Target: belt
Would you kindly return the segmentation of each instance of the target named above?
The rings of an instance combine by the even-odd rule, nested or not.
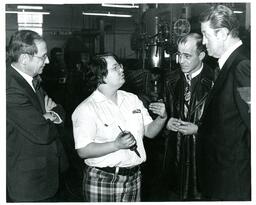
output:
[[[126,176],[131,176],[138,172],[140,168],[140,166],[138,165],[136,166],[128,168],[130,167],[94,167],[96,168],[103,171],[114,174]]]

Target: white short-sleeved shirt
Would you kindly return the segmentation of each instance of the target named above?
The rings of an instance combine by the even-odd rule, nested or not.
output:
[[[137,143],[137,148],[142,158],[138,157],[135,152],[128,149],[122,149],[101,157],[85,159],[85,163],[90,166],[103,167],[109,166],[111,167],[115,166],[126,167],[137,165],[146,160],[146,155],[143,143],[144,129],[145,126],[152,122],[152,119],[143,104],[136,95],[120,90],[117,91],[117,105],[103,95],[100,91],[96,90],[76,108],[72,115],[75,149],[80,149],[93,142],[100,143],[114,141],[120,132],[119,125],[123,131],[130,131],[136,139]]]

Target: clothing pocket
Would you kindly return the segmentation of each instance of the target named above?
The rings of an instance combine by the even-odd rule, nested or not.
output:
[[[22,171],[26,171],[33,170],[42,169],[46,167],[46,158],[44,157],[37,157],[33,159],[26,159],[20,160],[18,161],[19,167],[20,170]]]

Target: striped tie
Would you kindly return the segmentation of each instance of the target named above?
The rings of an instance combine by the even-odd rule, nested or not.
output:
[[[186,81],[183,83],[185,83],[184,88],[184,114],[186,118],[187,116],[187,112],[188,114],[189,107],[191,96],[191,75],[188,73],[186,73],[185,76]]]

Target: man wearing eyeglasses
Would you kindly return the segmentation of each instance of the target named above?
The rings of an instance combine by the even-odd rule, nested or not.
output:
[[[14,202],[36,202],[58,201],[57,194],[60,182],[60,171],[64,171],[67,167],[67,162],[62,143],[61,144],[58,127],[64,122],[65,113],[61,105],[56,104],[44,91],[40,85],[40,79],[39,75],[43,72],[44,66],[49,63],[46,43],[40,35],[35,32],[28,30],[22,30],[16,32],[12,37],[9,44],[7,54],[8,59],[6,73],[6,93],[7,115],[7,188],[10,200]]]
[[[93,202],[133,202],[140,201],[141,183],[141,175],[140,166],[146,159],[146,154],[143,143],[143,137],[153,138],[158,134],[165,124],[167,117],[164,103],[160,102],[150,104],[149,109],[155,114],[159,116],[153,121],[147,110],[137,96],[131,93],[120,90],[118,89],[125,83],[124,69],[115,56],[111,54],[103,54],[95,57],[89,64],[88,81],[92,87],[93,93],[76,108],[72,115],[73,127],[75,146],[79,156],[84,160],[86,167],[84,172],[83,189],[83,193],[86,201]]]
[[[199,160],[201,181],[201,189],[205,198],[209,200],[240,200],[251,200],[251,171],[250,142],[251,138],[250,117],[250,69],[251,71],[250,60],[245,55],[245,48],[239,36],[239,23],[238,18],[234,12],[226,6],[222,5],[217,5],[209,8],[201,17],[201,31],[203,35],[203,42],[206,46],[208,54],[218,59],[220,71],[206,102],[203,115],[201,119],[202,124],[199,127],[199,136],[201,147],[202,148],[198,156],[200,156]]]
[[[169,112],[170,118],[167,123],[167,129],[172,131],[170,137],[176,137],[176,158],[175,167],[177,175],[176,177],[177,183],[177,190],[174,191],[179,195],[179,200],[200,200],[200,191],[198,185],[197,159],[196,152],[198,145],[198,140],[197,136],[198,124],[202,114],[206,98],[213,84],[213,70],[206,64],[202,62],[205,57],[205,51],[202,42],[202,35],[195,33],[191,33],[180,38],[177,43],[178,47],[177,57],[180,69],[174,70],[170,79],[167,79],[168,101]],[[171,180],[170,183],[174,183]]]

